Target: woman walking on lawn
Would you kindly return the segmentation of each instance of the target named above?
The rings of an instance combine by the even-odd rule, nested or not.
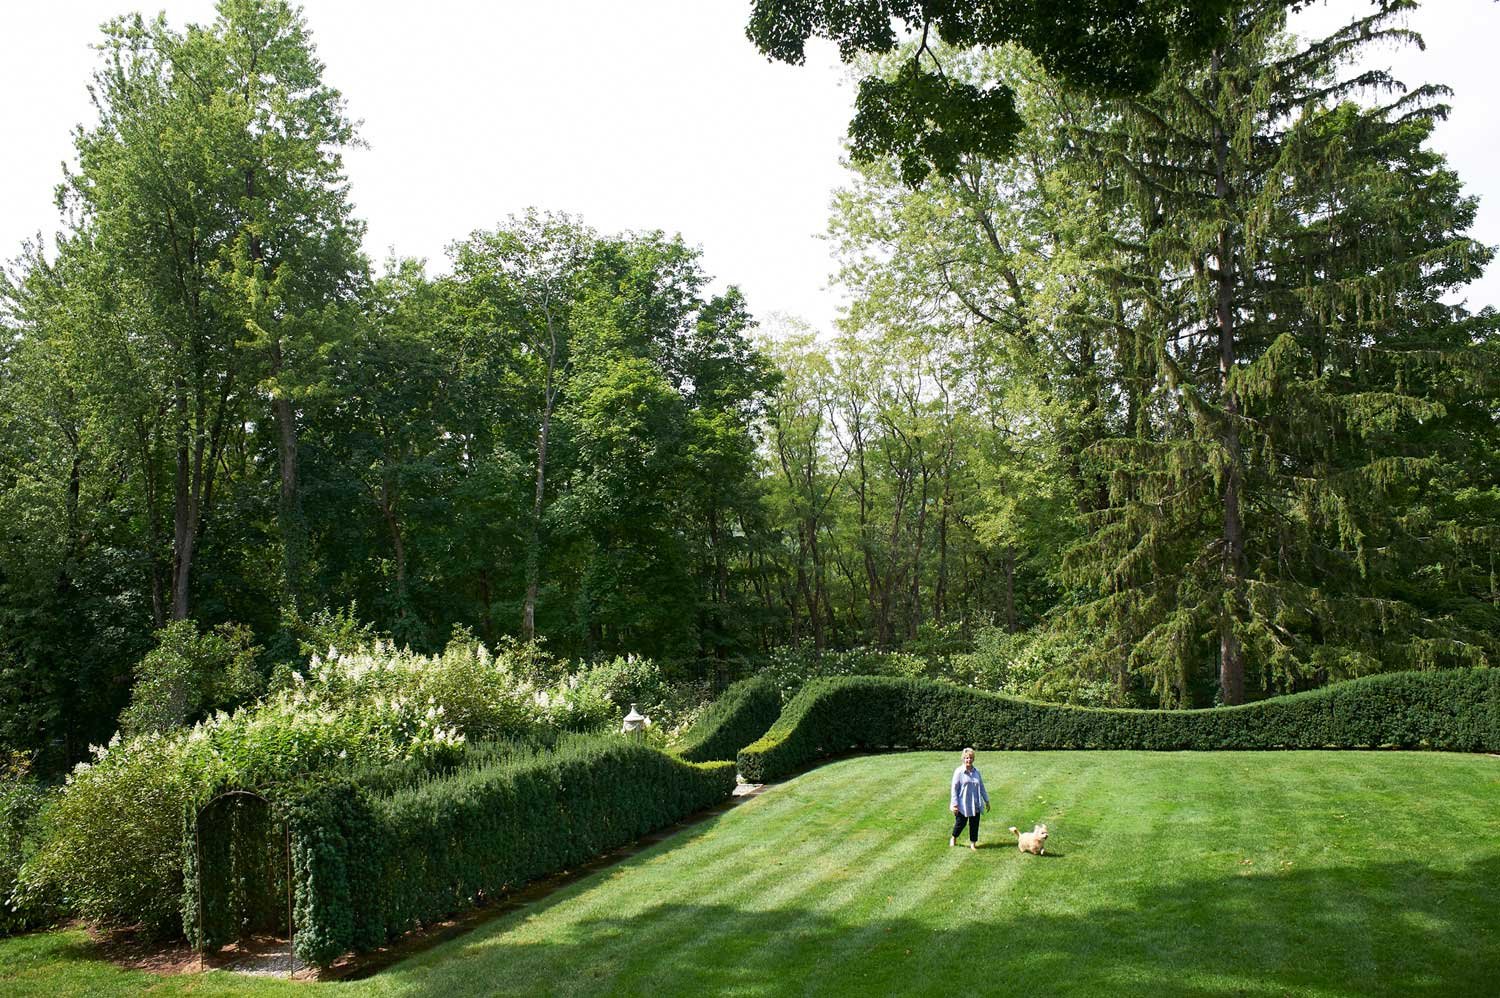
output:
[[[977,849],[978,832],[981,812],[990,808],[989,798],[980,773],[974,765],[975,753],[974,748],[965,748],[962,753],[962,763],[954,772],[951,785],[950,810],[955,816],[955,823],[950,838],[950,847],[957,844],[957,838],[967,822],[969,829],[970,849]]]

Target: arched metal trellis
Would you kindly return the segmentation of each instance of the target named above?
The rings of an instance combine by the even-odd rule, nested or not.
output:
[[[242,789],[233,789],[218,794],[196,810],[193,823],[197,917],[197,946],[201,970],[204,966],[208,937],[205,921],[205,896],[203,886],[204,859],[202,821],[205,814],[233,799],[237,806],[250,800],[261,804],[268,819],[274,815],[273,803],[259,792]],[[294,883],[292,862],[290,824],[282,820],[281,850],[284,863],[286,895],[286,919],[288,946],[288,977],[295,977],[295,956]],[[236,846],[231,838],[230,850]]]

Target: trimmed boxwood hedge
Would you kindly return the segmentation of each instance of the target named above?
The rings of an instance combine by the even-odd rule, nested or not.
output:
[[[595,857],[730,796],[736,779],[733,762],[691,763],[625,739],[596,737],[565,740],[555,751],[460,772],[381,797],[346,781],[305,787],[288,796],[284,806],[291,826],[295,872],[296,953],[310,964],[327,965],[346,952],[370,950],[414,928],[450,916],[485,899]]]
[[[825,756],[852,749],[923,748],[1184,750],[1395,747],[1500,752],[1500,669],[1467,669],[1378,675],[1236,707],[1178,711],[1097,709],[1041,704],[930,680],[881,677],[847,677],[811,681],[788,705],[767,734],[738,753],[739,775],[754,782],[778,779]]]
[[[693,726],[673,749],[674,754],[689,761],[732,760],[742,748],[763,735],[779,717],[781,710],[780,695],[774,678],[767,673],[732,684]]]

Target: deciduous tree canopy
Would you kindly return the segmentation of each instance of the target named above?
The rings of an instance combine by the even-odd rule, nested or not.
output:
[[[0,742],[67,764],[126,720],[140,729],[235,705],[302,662],[315,616],[358,641],[377,633],[427,653],[458,637],[575,657],[651,655],[672,679],[718,680],[808,655],[836,666],[878,649],[905,671],[1072,702],[1208,706],[1385,670],[1493,664],[1500,653],[1500,366],[1496,312],[1462,302],[1494,251],[1471,238],[1476,203],[1430,141],[1446,92],[1348,69],[1366,45],[1411,42],[1392,0],[1325,38],[1293,39],[1281,1],[1036,3],[759,2],[750,36],[771,57],[797,62],[809,38],[832,39],[863,74],[849,184],[835,199],[829,240],[851,304],[838,330],[814,330],[789,317],[758,326],[738,288],[713,284],[697,249],[662,231],[604,233],[569,215],[535,209],[457,238],[442,269],[401,257],[370,267],[340,158],[357,136],[298,10],[281,0],[222,0],[212,24],[181,29],[135,16],[106,25],[93,92],[100,121],[82,130],[60,192],[65,228],[56,244],[27,246],[0,291]]]

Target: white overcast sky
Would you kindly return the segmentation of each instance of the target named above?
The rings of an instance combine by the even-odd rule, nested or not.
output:
[[[423,4],[377,0],[305,0],[304,9],[330,84],[342,90],[370,148],[351,152],[346,161],[358,212],[368,223],[367,251],[378,261],[389,252],[425,257],[440,270],[448,242],[531,206],[575,213],[599,230],[663,229],[703,247],[708,272],[743,287],[755,314],[793,313],[826,330],[839,310],[824,231],[831,190],[842,182],[841,144],[854,93],[829,47],[816,48],[803,68],[767,63],[743,36],[749,0],[526,0],[431,0]],[[30,235],[51,235],[60,225],[52,199],[74,126],[92,118],[86,93],[98,24],[119,12],[164,10],[173,25],[212,19],[213,0],[0,0],[0,254],[8,260]],[[1500,117],[1494,109],[1500,5],[1491,0],[1429,0],[1409,22],[1427,39],[1427,51],[1381,51],[1370,61],[1391,67],[1408,83],[1443,82],[1455,88],[1454,113],[1435,139],[1482,205],[1475,237],[1500,244]],[[1295,22],[1309,32],[1368,7],[1368,0],[1325,0]],[[1471,305],[1500,304],[1499,264],[1468,295]]]

